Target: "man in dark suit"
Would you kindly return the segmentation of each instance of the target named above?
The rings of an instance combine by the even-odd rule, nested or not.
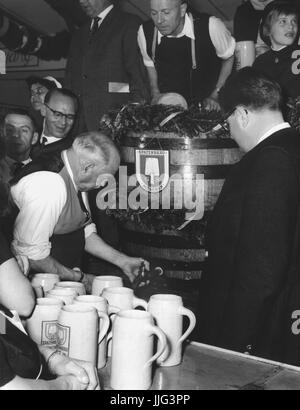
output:
[[[68,89],[62,89],[54,89],[48,92],[41,108],[41,113],[44,119],[43,128],[38,145],[33,149],[32,158],[35,160],[55,154],[69,148],[73,144],[72,132],[78,109],[79,104],[76,95]]]
[[[6,145],[6,155],[3,161],[5,165],[5,171],[2,176],[7,182],[16,176],[20,170],[32,161],[31,155],[32,147],[38,140],[38,134],[35,122],[33,118],[29,112],[25,110],[15,108],[17,109],[12,109],[5,115],[2,126],[3,135]]]
[[[245,68],[230,78],[227,82],[220,95],[221,104],[228,117],[228,122],[232,137],[246,154],[239,163],[235,165],[227,178],[213,213],[207,233],[208,257],[208,267],[201,284],[199,319],[198,323],[200,340],[205,343],[269,358],[281,361],[285,359],[283,334],[285,330],[291,334],[292,318],[288,315],[282,325],[274,322],[276,310],[280,309],[279,303],[288,285],[289,270],[292,264],[294,240],[300,203],[299,168],[300,160],[300,140],[298,132],[285,123],[281,111],[282,96],[279,85],[263,76],[252,68]],[[275,341],[271,329],[278,331],[280,336]],[[285,308],[284,302],[280,308]]]
[[[79,96],[81,112],[78,122],[78,132],[98,130],[101,117],[111,109],[119,109],[124,105],[130,102],[142,101],[147,99],[147,83],[145,71],[137,42],[137,31],[141,22],[136,16],[122,12],[111,0],[79,0],[80,6],[91,20],[74,34],[68,59],[65,85]],[[96,206],[95,199],[98,192],[92,191],[89,195],[92,213],[98,229],[104,239],[111,245],[115,247],[119,246],[119,237],[117,224],[103,212],[99,211]],[[88,268],[95,272],[112,270],[109,266],[101,266]]]
[[[91,20],[74,34],[69,54],[65,85],[78,95],[82,111],[79,126],[79,131],[92,131],[98,129],[101,117],[111,109],[118,108],[130,101],[140,101],[145,99],[147,95],[142,62],[137,43],[137,32],[140,22],[136,16],[122,12],[118,7],[113,5],[111,0],[79,0],[81,6]]]

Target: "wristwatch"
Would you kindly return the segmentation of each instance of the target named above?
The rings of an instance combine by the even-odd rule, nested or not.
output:
[[[80,268],[76,267],[72,269],[74,270],[73,271],[80,273],[80,276],[81,274],[79,281],[77,282],[82,282],[84,278],[85,273],[84,275],[84,273]]]
[[[79,281],[81,284],[83,280],[85,275],[83,271],[81,269],[80,271],[81,275]]]

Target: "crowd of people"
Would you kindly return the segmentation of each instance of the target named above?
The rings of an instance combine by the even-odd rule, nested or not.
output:
[[[131,283],[143,267],[149,268],[149,262],[141,258],[127,256],[118,249],[118,231],[114,221],[96,207],[96,194],[107,181],[102,176],[117,173],[121,160],[118,148],[109,137],[98,131],[99,121],[104,114],[131,101],[157,103],[163,93],[178,93],[190,104],[197,104],[207,110],[221,110],[234,140],[246,154],[228,176],[211,218],[207,231],[208,264],[200,284],[198,328],[199,340],[206,343],[294,364],[300,364],[296,338],[290,328],[298,280],[296,276],[300,199],[300,142],[298,133],[284,119],[288,99],[300,96],[299,10],[295,1],[248,0],[238,7],[235,17],[233,35],[219,18],[193,11],[185,0],[150,0],[151,20],[141,24],[137,17],[123,12],[112,0],[77,0],[90,20],[74,33],[63,84],[52,77],[30,77],[27,82],[31,97],[31,109],[10,109],[2,119],[0,147],[0,317],[6,324],[6,335],[0,334],[0,389],[99,389],[99,383],[96,371],[91,365],[63,357],[48,349],[35,346],[25,333],[20,319],[31,315],[35,305],[35,295],[26,275],[34,272],[58,274],[61,280],[82,281],[89,290],[92,278],[90,274],[84,273],[83,257],[87,254],[114,265]],[[233,66],[236,44],[242,41],[252,41],[256,44],[257,58],[252,66],[236,71]]]

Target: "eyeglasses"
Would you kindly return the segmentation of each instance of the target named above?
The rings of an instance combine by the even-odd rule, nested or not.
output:
[[[230,127],[228,121],[228,119],[232,116],[236,109],[236,107],[224,115],[222,121],[220,121],[214,129],[216,131],[220,129],[221,127],[225,132],[229,133],[230,131]]]
[[[64,118],[69,122],[73,122],[75,120],[76,116],[75,114],[65,114],[59,111],[53,110],[50,106],[45,103],[44,105],[51,111],[56,122],[57,121],[62,120]]]
[[[35,90],[31,90],[30,92],[32,96],[39,96],[47,93],[48,91],[47,89],[40,87],[42,88],[38,88]]]

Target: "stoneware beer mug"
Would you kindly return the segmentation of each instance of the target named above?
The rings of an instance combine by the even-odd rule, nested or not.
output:
[[[93,280],[92,289],[92,294],[96,296],[102,296],[102,293],[105,288],[114,287],[121,287],[123,286],[123,282],[121,277],[115,276],[98,276]]]
[[[122,310],[129,310],[134,309],[137,307],[142,307],[147,311],[147,303],[145,300],[135,297],[133,289],[122,287],[113,287],[111,288],[107,288],[103,290],[102,295],[108,301],[109,305]]]
[[[101,341],[102,334],[98,332],[99,328],[99,320],[97,310],[93,307],[72,304],[74,305],[64,306],[61,311],[58,320],[57,345],[57,349],[63,354],[69,357],[90,362],[95,366],[97,365],[97,357],[98,345]]]
[[[63,303],[61,300],[50,299],[46,298],[39,298],[36,305],[35,309],[31,317],[26,321],[26,325],[27,331],[32,340],[39,345],[52,347],[56,347],[57,331],[57,322]]]
[[[42,287],[44,292],[47,292],[53,289],[56,284],[60,280],[58,275],[49,273],[38,273],[40,274],[35,274],[32,278],[31,283],[33,288],[37,288],[40,286]]]
[[[108,331],[110,324],[108,304],[107,300],[102,297],[98,296],[90,295],[86,295],[84,296],[78,296],[74,301],[74,305],[91,306],[97,310],[100,321],[99,330],[100,328],[100,334],[99,338],[102,340],[98,347],[98,351],[97,368],[100,369],[106,366],[107,358],[107,337],[106,335]],[[115,309],[110,313],[116,313]]]
[[[149,301],[148,310],[153,316],[156,321],[157,326],[164,332],[167,338],[167,348],[163,355],[160,358],[158,362],[161,366],[175,366],[181,363],[182,359],[182,343],[190,334],[193,330],[196,324],[196,317],[192,311],[184,308],[182,299],[180,296],[167,294],[152,295]],[[191,322],[187,330],[183,335],[183,316],[187,316]]]
[[[110,308],[122,310],[129,310],[134,309],[137,307],[142,307],[147,311],[147,302],[142,299],[135,297],[133,289],[122,287],[113,287],[111,288],[105,288],[102,293],[102,296],[108,301]],[[108,345],[108,356],[111,357],[111,341]],[[111,319],[114,320],[114,317]]]
[[[46,297],[48,298],[52,298],[61,300],[63,301],[65,305],[71,305],[76,297],[78,296],[78,294],[76,290],[68,288],[64,289],[65,288],[55,288],[46,293]]]
[[[113,325],[112,332],[109,337],[113,336],[112,349],[111,376],[111,387],[116,390],[146,390],[150,388],[152,383],[152,365],[159,357],[163,352],[166,346],[166,338],[163,332],[159,328],[154,325],[153,317],[148,312],[135,310],[117,312]],[[159,348],[155,355],[153,355],[154,343],[154,334],[159,338]]]
[[[84,284],[79,282],[74,282],[66,281],[64,282],[58,282],[55,286],[55,288],[61,288],[66,289],[66,288],[75,290],[79,296],[84,295],[86,295],[86,290]]]
[[[253,41],[241,41],[236,44],[235,57],[236,55],[236,69],[239,70],[247,66],[252,66],[255,60],[256,56],[256,54],[255,45]]]

